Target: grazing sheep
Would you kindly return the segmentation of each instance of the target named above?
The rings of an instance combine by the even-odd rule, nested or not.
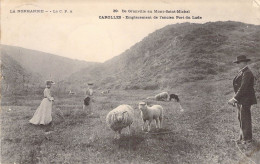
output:
[[[147,99],[154,99],[158,101],[167,101],[169,97],[169,94],[167,92],[164,92],[160,93],[156,95],[153,97],[147,97]]]
[[[185,111],[184,110],[181,105],[180,100],[178,96],[179,95],[174,94],[170,94],[170,96],[167,92],[163,92],[161,93],[160,93],[153,97],[147,97],[147,99],[154,99],[158,101],[169,101],[167,100],[171,101],[171,99],[175,99],[176,101],[177,103],[178,101],[179,107],[181,112]]]
[[[100,92],[102,93],[100,94],[106,94],[110,93],[110,92],[109,88],[108,90]]]
[[[69,94],[70,95],[75,95],[76,93],[71,91],[70,89]]]
[[[144,132],[146,121],[148,121],[148,132],[149,132],[151,128],[151,124],[152,120],[155,120],[156,122],[156,128],[162,128],[163,113],[163,109],[162,106],[158,105],[154,105],[150,107],[144,102],[140,102],[139,104],[139,108],[141,111],[141,116],[143,120],[143,124],[142,129]]]
[[[178,101],[179,107],[181,112],[185,111],[184,110],[181,105],[180,100],[178,96],[179,95],[174,94],[170,94],[170,98],[169,101],[171,101],[171,99],[175,99],[176,101],[177,103]]]
[[[172,100],[170,99],[175,99],[178,103],[180,101],[178,95],[174,94],[170,94],[169,102],[170,101]]]
[[[128,135],[130,135],[130,127],[133,122],[133,109],[131,106],[127,105],[121,105],[119,106],[108,113],[106,117],[106,122],[110,128],[116,132],[115,137],[116,139],[120,138],[121,132],[122,129],[128,127]]]
[[[167,101],[169,97],[169,94],[167,92],[164,92],[160,93],[156,95],[155,94],[155,99],[158,101]]]

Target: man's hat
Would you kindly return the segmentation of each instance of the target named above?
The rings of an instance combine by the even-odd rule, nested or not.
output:
[[[251,60],[252,59],[247,59],[245,55],[239,55],[241,56],[237,56],[237,60],[232,63],[234,63],[247,62]]]
[[[46,82],[46,86],[47,85],[55,84],[56,83],[50,80],[47,80]]]

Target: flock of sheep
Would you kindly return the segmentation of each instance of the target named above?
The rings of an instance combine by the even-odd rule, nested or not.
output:
[[[130,135],[130,126],[132,125],[134,118],[134,109],[129,105],[120,105],[114,109],[109,112],[106,117],[106,122],[110,128],[114,131],[115,131],[115,138],[118,139],[120,138],[122,129],[127,128],[128,128],[128,135]],[[139,105],[139,109],[141,112],[141,117],[143,121],[142,130],[143,131],[144,131],[146,127],[146,123],[148,123],[147,126],[147,131],[150,132],[151,128],[151,123],[154,119],[156,123],[156,128],[162,128],[163,116],[163,106],[159,105],[148,106],[146,102],[140,102]],[[163,92],[153,97],[149,97],[146,99],[154,99],[158,101],[170,101],[171,99],[175,99],[179,104],[181,111],[184,111],[180,104],[180,101],[177,95],[173,94],[170,94],[170,96],[167,92]]]

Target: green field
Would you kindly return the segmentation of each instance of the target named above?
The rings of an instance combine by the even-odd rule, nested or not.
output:
[[[142,122],[138,108],[138,102],[145,100],[146,97],[154,95],[160,92],[159,90],[153,91],[145,90],[124,90],[120,91],[112,90],[108,95],[101,95],[99,91],[96,91],[94,105],[94,115],[90,117],[86,116],[86,111],[82,111],[82,97],[78,95],[74,96],[63,96],[63,98],[54,95],[56,98],[53,109],[53,124],[49,126],[36,126],[29,124],[29,120],[35,111],[41,100],[41,96],[33,97],[34,96],[20,97],[14,101],[10,98],[2,97],[1,122],[1,163],[72,163],[146,163],[203,163],[207,164],[212,163],[250,163],[246,157],[241,153],[232,140],[238,137],[238,125],[236,109],[227,105],[227,100],[233,96],[232,87],[219,80],[211,83],[204,81],[200,81],[200,83],[186,83],[167,92],[178,93],[185,111],[181,113],[176,102],[161,102],[149,100],[148,104],[159,104],[163,106],[165,113],[163,125],[163,130],[170,133],[156,134],[148,134],[141,131]],[[106,114],[111,110],[121,104],[129,104],[134,108],[135,119],[131,129],[132,134],[129,136],[125,135],[126,130],[123,130],[123,135],[119,140],[115,140],[113,131],[107,127],[105,120]],[[253,134],[254,140],[252,148],[246,152],[252,160],[259,161],[259,155],[260,127],[260,110],[259,106],[252,106],[253,130]],[[59,107],[64,115],[64,120],[56,114]],[[152,132],[156,128],[153,122],[152,127]]]

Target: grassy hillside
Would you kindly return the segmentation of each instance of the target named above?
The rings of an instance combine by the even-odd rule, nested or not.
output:
[[[67,92],[71,89],[67,83],[64,87],[62,83],[57,83],[67,78],[72,74],[84,68],[98,64],[99,63],[88,62],[76,60],[71,59],[59,56],[37,51],[25,49],[23,48],[4,45],[1,45],[1,52],[2,68],[1,70],[4,77],[1,82],[2,94],[7,95],[17,94],[18,95],[28,94],[29,93],[42,94],[42,90],[45,86],[45,81],[50,79],[55,81],[58,85],[54,90],[55,93],[61,93]]]
[[[149,89],[172,88],[185,82],[192,82],[205,79],[217,79],[232,76],[236,70],[235,65],[231,62],[239,55],[243,54],[254,60],[260,57],[260,26],[246,24],[238,22],[216,22],[201,24],[184,23],[180,24],[169,25],[152,33],[123,53],[99,66],[92,69],[85,69],[73,74],[68,81],[72,80],[76,81],[89,80],[95,81],[98,86],[104,87],[128,89]],[[82,78],[82,74],[88,75],[88,78]]]
[[[50,79],[57,81],[60,81],[68,77],[73,73],[78,71],[88,66],[92,65],[96,64],[95,63],[71,59],[51,54],[33,50],[31,50],[23,48],[4,45],[1,45],[1,53],[2,53],[11,57],[25,69],[30,72],[38,73],[42,78],[43,80]]]
[[[1,57],[1,77],[2,75],[1,82],[1,94],[4,95],[23,95],[23,96],[29,93],[35,92],[39,89],[36,88],[42,83],[41,80],[41,76],[35,73],[33,73],[29,72],[22,67],[18,62],[14,60],[9,56],[2,52]]]
[[[227,79],[233,77],[237,70],[236,65],[231,62],[239,55],[244,54],[253,60],[252,67],[256,77],[260,71],[258,66],[254,66],[259,63],[260,49],[260,26],[228,21],[229,22],[213,22],[202,24],[196,24],[186,23],[169,25],[152,33],[123,53],[103,63],[92,63],[70,59],[46,53],[15,47],[2,45],[1,53],[9,56],[28,72],[40,75],[42,81],[50,78],[59,82],[56,88],[57,92],[67,92],[69,89],[80,93],[86,86],[86,82],[94,82],[96,88],[133,89],[143,89],[147,90],[162,89],[170,89],[187,82],[194,82],[202,80],[217,80],[225,78]],[[256,84],[259,86],[259,79]]]

